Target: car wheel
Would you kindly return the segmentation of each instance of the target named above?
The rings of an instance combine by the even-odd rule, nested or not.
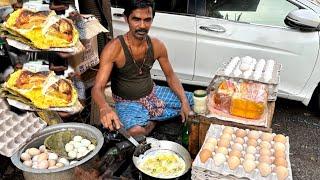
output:
[[[310,110],[316,111],[314,112],[319,112],[320,114],[320,83],[317,88],[315,90],[313,94],[310,102],[308,106],[312,109]]]

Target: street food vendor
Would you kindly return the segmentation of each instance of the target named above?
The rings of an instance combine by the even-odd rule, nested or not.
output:
[[[106,45],[100,57],[100,66],[92,92],[92,97],[99,107],[100,113],[100,119],[103,125],[110,130],[114,130],[119,128],[123,125],[131,135],[146,135],[150,133],[155,126],[156,121],[162,121],[180,114],[184,122],[191,110],[190,105],[192,105],[192,93],[185,92],[179,80],[173,70],[169,60],[166,48],[163,42],[155,38],[147,36],[155,14],[154,9],[154,2],[151,0],[130,0],[126,5],[124,13],[126,22],[128,23],[129,31],[125,34],[117,37]],[[165,75],[170,88],[166,87],[156,86],[151,78],[150,71],[156,59],[158,61]],[[104,90],[110,77],[111,81],[111,87],[113,94],[113,98],[116,102],[115,107],[116,112],[107,104],[104,94]]]

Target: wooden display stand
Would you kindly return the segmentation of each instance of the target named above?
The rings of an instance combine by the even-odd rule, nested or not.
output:
[[[267,132],[272,132],[271,125],[275,107],[275,102],[269,102],[268,105],[267,126],[268,127],[265,127],[249,125],[242,124],[228,121],[224,121],[213,117],[208,118],[208,117],[201,115],[195,115],[188,118],[189,134],[189,146],[188,148],[190,153],[192,157],[196,156],[203,143],[204,142],[207,131],[210,126],[210,124],[216,124],[230,126],[236,127],[244,129],[249,129]]]

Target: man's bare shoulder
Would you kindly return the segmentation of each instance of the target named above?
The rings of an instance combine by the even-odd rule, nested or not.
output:
[[[158,47],[158,48],[163,46],[164,47],[165,47],[164,43],[160,40],[159,39],[154,37],[150,37],[152,44],[154,47]]]
[[[107,43],[102,52],[102,57],[110,57],[107,59],[111,59],[113,60],[117,58],[120,54],[122,50],[121,43],[119,39],[117,38],[115,38],[113,39]]]

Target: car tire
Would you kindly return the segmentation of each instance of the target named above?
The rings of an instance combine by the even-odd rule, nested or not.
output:
[[[320,83],[317,88],[315,90],[313,94],[310,102],[308,106],[309,106],[309,108],[315,112],[316,112],[320,113]]]

